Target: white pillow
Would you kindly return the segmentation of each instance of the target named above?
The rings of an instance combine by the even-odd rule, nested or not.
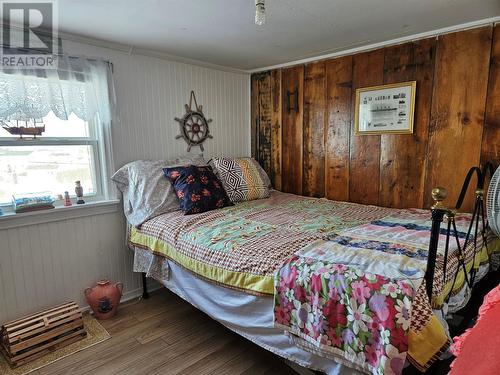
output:
[[[174,211],[179,210],[179,206],[178,199],[170,182],[164,175],[163,168],[187,165],[205,165],[207,164],[202,155],[195,155],[191,156],[183,156],[168,160],[140,160],[129,163],[118,170],[111,178],[115,183],[123,195],[124,213],[129,223],[135,226],[139,226],[146,221],[161,214]]]

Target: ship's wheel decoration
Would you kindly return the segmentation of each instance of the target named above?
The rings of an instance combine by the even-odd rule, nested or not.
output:
[[[197,103],[194,91],[191,91],[189,104],[185,105],[186,112],[182,118],[175,118],[175,121],[179,122],[180,126],[181,134],[176,136],[176,139],[183,138],[188,145],[187,151],[189,152],[193,146],[199,146],[202,151],[204,151],[203,142],[208,138],[214,138],[210,134],[208,125],[213,119],[206,119],[202,111],[202,106],[197,104]],[[193,111],[192,104],[194,100],[195,108]]]

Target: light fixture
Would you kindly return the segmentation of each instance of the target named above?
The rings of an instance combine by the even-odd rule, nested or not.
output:
[[[265,0],[255,0],[255,24],[260,26],[261,24],[262,26],[265,22]]]

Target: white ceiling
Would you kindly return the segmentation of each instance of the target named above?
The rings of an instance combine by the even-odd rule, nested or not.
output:
[[[167,53],[173,55],[234,68],[246,70],[283,63],[361,46],[483,19],[500,16],[500,0],[266,0],[266,23],[263,27],[254,24],[254,0],[58,0],[59,14],[59,27],[61,31]]]

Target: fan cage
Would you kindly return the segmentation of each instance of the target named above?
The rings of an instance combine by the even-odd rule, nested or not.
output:
[[[489,225],[491,229],[496,235],[500,237],[500,199],[499,195],[500,191],[500,166],[495,172],[490,182],[488,191],[486,204],[487,206],[487,216]]]

